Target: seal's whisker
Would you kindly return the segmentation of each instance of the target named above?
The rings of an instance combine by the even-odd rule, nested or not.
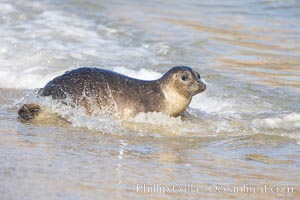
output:
[[[184,90],[184,96],[186,97],[190,97],[192,95],[193,91],[189,90]]]

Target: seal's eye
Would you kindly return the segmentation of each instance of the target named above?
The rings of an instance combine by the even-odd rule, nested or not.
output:
[[[184,81],[186,81],[188,79],[188,75],[184,75],[180,78]]]

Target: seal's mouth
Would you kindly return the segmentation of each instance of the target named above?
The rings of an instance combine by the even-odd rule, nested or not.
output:
[[[199,81],[198,82],[192,85],[191,88],[191,90],[194,92],[191,94],[195,95],[202,92],[206,90],[206,86],[203,82]]]

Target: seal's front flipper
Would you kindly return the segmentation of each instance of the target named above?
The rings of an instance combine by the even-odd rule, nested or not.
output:
[[[22,105],[20,109],[18,111],[18,116],[19,114],[18,118],[21,122],[25,122],[31,120],[32,120],[41,113],[42,109],[38,104],[26,104]]]

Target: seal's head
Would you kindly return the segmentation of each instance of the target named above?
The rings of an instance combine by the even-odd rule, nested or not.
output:
[[[200,74],[192,69],[192,68],[185,66],[178,66],[172,68],[164,75],[168,77],[168,82],[174,83],[172,84],[173,88],[180,94],[188,98],[190,98],[195,95],[202,92],[206,89],[206,86],[201,80]]]

